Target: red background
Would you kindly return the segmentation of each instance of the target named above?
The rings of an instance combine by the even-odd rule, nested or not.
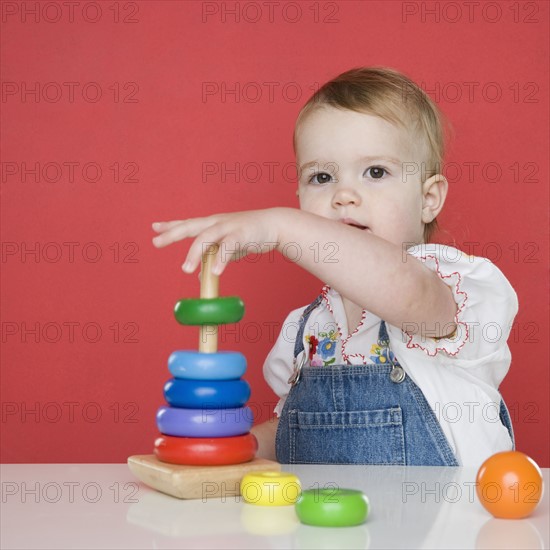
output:
[[[165,362],[172,350],[197,348],[198,329],[178,326],[171,311],[177,298],[199,295],[198,275],[184,275],[180,268],[191,240],[159,251],[152,246],[150,222],[281,205],[298,207],[293,180],[281,168],[294,160],[291,145],[294,119],[317,85],[354,66],[379,65],[397,68],[423,86],[454,124],[455,134],[447,159],[463,168],[460,178],[453,174],[438,241],[453,243],[471,253],[492,258],[517,290],[520,308],[509,342],[513,356],[511,371],[500,388],[513,415],[518,447],[548,468],[548,318],[547,314],[548,188],[548,2],[499,3],[500,11],[478,9],[472,15],[462,2],[301,2],[301,13],[283,1],[271,13],[259,3],[236,16],[228,12],[235,2],[100,2],[101,14],[79,3],[71,17],[68,11],[31,14],[35,2],[3,2],[2,43],[2,330],[2,462],[124,462],[129,454],[150,453],[156,436],[155,411],[163,403],[162,388],[169,375]],[[258,421],[268,420],[276,400],[262,378],[261,367],[289,310],[311,302],[322,283],[279,255],[250,258],[230,265],[220,282],[222,294],[242,296],[248,310],[243,320],[219,347],[240,350],[248,359],[252,398]],[[210,175],[203,181],[203,163],[249,166],[249,173]],[[241,89],[241,95],[201,94],[204,85]],[[55,167],[78,162],[72,182],[67,167],[56,181]],[[103,173],[95,183],[94,163],[83,177],[82,165],[97,162]],[[24,165],[46,170],[46,174],[21,176]],[[40,96],[21,94],[38,83]],[[495,164],[503,171],[498,181],[491,181]],[[467,163],[479,163],[470,178]],[[249,162],[263,170],[257,179]],[[69,81],[78,83],[71,98]],[[119,162],[119,182],[112,167]],[[270,174],[266,163],[277,163]],[[99,85],[102,97],[93,101]],[[493,101],[497,88],[503,96]],[[27,332],[38,326],[38,336]]]

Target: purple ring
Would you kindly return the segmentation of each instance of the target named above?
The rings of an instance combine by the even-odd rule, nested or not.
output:
[[[157,427],[162,434],[183,437],[227,437],[245,434],[249,432],[253,424],[253,411],[248,407],[217,409],[209,408],[189,409],[164,406],[158,409],[156,417]]]

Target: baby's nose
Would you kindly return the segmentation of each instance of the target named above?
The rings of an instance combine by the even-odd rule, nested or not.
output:
[[[358,205],[361,201],[360,195],[354,190],[349,187],[345,187],[340,189],[336,191],[333,198],[333,202],[338,205],[346,205],[351,204]]]

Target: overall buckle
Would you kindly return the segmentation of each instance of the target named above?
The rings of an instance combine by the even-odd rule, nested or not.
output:
[[[303,355],[299,362],[298,362],[296,357],[294,357],[293,362],[294,369],[292,374],[286,383],[288,383],[293,386],[297,384],[301,377],[301,372],[303,367],[306,362],[307,357],[307,353],[304,351]]]

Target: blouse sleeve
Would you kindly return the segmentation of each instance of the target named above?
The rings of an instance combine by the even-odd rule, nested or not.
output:
[[[404,331],[404,335],[408,338],[407,348],[419,348],[431,357],[440,354],[465,360],[476,360],[507,349],[507,342],[512,326],[513,321],[518,311],[518,301],[516,293],[509,282],[499,268],[486,258],[470,256],[455,248],[438,244],[421,244],[408,249],[407,253],[421,261],[430,269],[436,272],[445,284],[450,288],[457,306],[455,318],[456,330],[445,338],[430,338],[419,333],[411,335]]]
[[[273,347],[266,358],[263,367],[264,378],[276,395],[280,398],[274,410],[279,417],[290,389],[288,380],[293,372],[293,368],[294,348],[299,326],[299,320],[302,313],[306,306],[293,311],[288,315],[284,322],[278,337]]]

